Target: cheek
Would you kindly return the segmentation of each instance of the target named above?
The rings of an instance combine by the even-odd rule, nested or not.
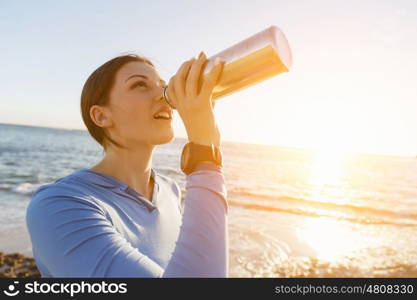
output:
[[[133,101],[126,104],[120,112],[119,110],[117,117],[117,122],[127,130],[131,129],[136,130],[149,127],[149,124],[152,118],[150,108],[147,104],[142,102],[137,101]]]

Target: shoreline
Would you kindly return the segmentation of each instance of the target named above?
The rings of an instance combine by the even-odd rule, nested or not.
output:
[[[283,212],[274,212],[254,210],[231,205],[229,213],[229,278],[252,278],[257,277],[290,278],[326,278],[339,277],[348,278],[367,277],[371,278],[380,277],[417,277],[417,268],[415,262],[417,258],[415,251],[407,247],[415,235],[415,227],[404,228],[392,225],[364,225],[322,217],[301,216]],[[2,246],[0,250],[0,277],[14,278],[19,277],[39,278],[41,276],[33,257],[31,243],[25,226],[22,223],[20,227],[4,228],[0,235],[0,239]],[[369,240],[370,235],[375,238]],[[402,239],[397,238],[402,235]]]
[[[417,278],[416,270],[409,270],[405,269],[389,274],[383,272],[370,274],[354,274],[347,272],[351,268],[348,266],[335,266],[330,263],[321,262],[311,257],[298,257],[291,263],[295,263],[299,266],[296,268],[292,268],[293,272],[288,273],[285,264],[280,266],[276,266],[274,278],[365,278]],[[40,273],[36,266],[34,258],[17,252],[9,253],[0,252],[0,278],[42,278]],[[231,276],[230,273],[228,278],[254,278],[259,276],[250,277],[244,276]],[[268,278],[272,276],[264,276]]]

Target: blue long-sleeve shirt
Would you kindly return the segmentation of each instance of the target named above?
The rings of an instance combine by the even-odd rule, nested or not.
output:
[[[39,187],[33,194],[26,211],[26,223],[32,244],[33,255],[42,277],[227,277],[228,271],[227,192],[221,167],[208,163],[200,163],[197,169],[186,177],[185,197],[181,204],[181,190],[174,180],[151,169],[151,175],[155,181],[152,199],[149,200],[116,178],[85,168],[74,171],[70,174],[51,183]]]

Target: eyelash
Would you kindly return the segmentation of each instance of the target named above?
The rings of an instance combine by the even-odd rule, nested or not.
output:
[[[148,86],[146,82],[142,81],[140,81],[135,83],[134,83],[131,88],[132,88],[132,89],[137,87],[138,86],[143,83],[146,88]]]
[[[132,89],[138,86],[142,83],[144,83],[146,88],[146,86],[148,86],[145,81],[140,81],[136,82],[136,83],[132,85]]]

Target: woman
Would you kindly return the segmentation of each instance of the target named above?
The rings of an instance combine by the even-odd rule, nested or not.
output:
[[[104,149],[104,159],[90,168],[81,168],[54,182],[42,186],[35,191],[26,212],[26,221],[32,244],[33,254],[42,277],[226,277],[228,269],[227,214],[227,194],[221,166],[208,161],[201,162],[186,178],[186,190],[183,203],[181,203],[181,190],[174,180],[157,172],[151,166],[152,155],[156,145],[168,143],[173,140],[172,110],[163,97],[164,84],[149,59],[135,55],[124,55],[108,61],[91,74],[84,86],[81,97],[82,117],[90,134]],[[201,76],[207,60],[203,51],[198,58],[184,62],[167,86],[170,104],[176,108],[185,126],[189,141],[199,144],[220,146],[220,135],[214,118],[211,94],[225,62],[221,62],[211,69],[208,77]],[[167,112],[172,119],[155,118],[163,111]]]

